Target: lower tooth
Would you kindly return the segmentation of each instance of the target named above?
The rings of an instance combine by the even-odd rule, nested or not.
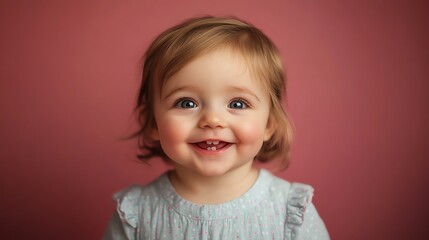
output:
[[[215,151],[216,149],[216,147],[208,147],[207,150],[211,151]]]

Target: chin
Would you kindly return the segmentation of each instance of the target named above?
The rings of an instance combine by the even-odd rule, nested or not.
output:
[[[202,176],[209,177],[215,177],[223,175],[229,171],[223,170],[209,169],[211,170],[198,170],[197,173]]]
[[[240,169],[240,168],[244,166],[204,166],[204,168],[200,168],[195,170],[197,173],[203,176],[210,177],[214,177],[221,176]]]
[[[224,166],[202,166],[194,168],[194,172],[202,176],[209,177],[214,177],[223,175],[228,172],[231,171],[231,168]]]

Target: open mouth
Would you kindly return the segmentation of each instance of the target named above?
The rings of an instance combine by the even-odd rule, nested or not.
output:
[[[197,142],[192,145],[196,146],[198,148],[209,151],[215,151],[223,149],[230,145],[230,143],[222,141],[218,141],[216,140],[214,141],[207,141]]]

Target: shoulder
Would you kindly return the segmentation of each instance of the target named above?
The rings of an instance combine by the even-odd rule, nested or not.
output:
[[[267,175],[267,178],[270,179],[270,185],[269,189],[270,195],[278,201],[282,199],[284,200],[286,204],[296,206],[307,206],[311,201],[313,196],[314,190],[312,186],[307,184],[295,182],[290,182],[286,180],[276,176],[272,174],[266,170],[262,170],[263,174]]]
[[[160,179],[164,176],[162,176],[146,185],[134,184],[117,192],[113,196],[113,198],[116,202],[116,209],[119,216],[122,222],[134,228],[136,228],[138,224],[138,220],[140,213],[141,209],[145,207],[158,200],[160,187]]]
[[[306,215],[307,210],[312,204],[312,199],[314,194],[314,190],[312,186],[306,184],[300,183],[291,183],[288,193],[287,204],[287,221],[289,224],[289,226],[300,227],[303,223]]]
[[[314,193],[314,188],[310,185],[297,182],[291,182],[275,176],[265,170],[265,172],[271,180],[269,191],[270,192],[271,200],[280,203],[285,209],[285,234],[288,239],[305,239],[310,238],[313,236],[318,236],[322,239],[330,239],[324,224],[313,204],[312,201]]]

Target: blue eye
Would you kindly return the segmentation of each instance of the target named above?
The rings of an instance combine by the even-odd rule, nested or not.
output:
[[[234,100],[229,103],[228,107],[234,109],[245,109],[249,107],[249,104],[245,101],[241,99],[237,99],[239,100]]]
[[[197,106],[197,105],[194,101],[187,99],[184,99],[177,101],[175,104],[176,107],[183,108],[196,108]]]

